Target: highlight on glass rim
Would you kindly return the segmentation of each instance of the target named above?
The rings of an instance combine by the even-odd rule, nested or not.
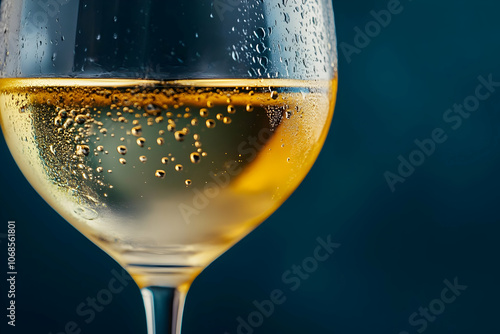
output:
[[[299,185],[314,163],[323,145],[332,119],[337,87],[337,54],[332,2],[325,0],[263,1],[259,0],[187,2],[181,1],[70,0],[46,2],[31,0],[1,0],[0,24],[5,36],[0,45],[0,116],[3,133],[15,161],[29,182],[54,210],[126,269],[142,291],[149,334],[181,333],[183,306],[190,285],[203,269],[272,214]]]

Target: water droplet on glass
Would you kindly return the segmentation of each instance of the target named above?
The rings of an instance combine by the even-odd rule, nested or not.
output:
[[[284,21],[287,23],[291,22],[290,21],[290,17],[288,13],[284,13]]]
[[[117,152],[122,155],[125,155],[127,153],[127,149],[126,146],[121,145],[117,147]]]
[[[224,117],[223,119],[223,123],[226,124],[230,124],[232,121],[230,117]]]
[[[273,99],[277,99],[278,97],[278,92],[276,91],[272,91],[271,94],[271,98]]]
[[[201,110],[200,108],[200,116],[203,117],[207,117],[209,113],[207,109],[206,108],[202,108]]]
[[[265,37],[266,35],[266,30],[265,32],[264,28],[261,27],[259,28],[254,31],[254,35],[258,38],[262,38],[261,39]]]
[[[99,33],[96,37],[96,40],[100,40],[101,39],[101,35]]]
[[[161,179],[163,179],[164,178],[166,174],[164,170],[156,170],[155,175],[157,177]]]
[[[263,44],[265,43],[258,43],[256,46],[256,51],[259,53],[263,53],[266,49],[265,45]]]
[[[85,122],[87,118],[85,115],[77,115],[75,119],[76,123],[81,124],[85,123]]]
[[[179,130],[181,131],[176,131],[174,134],[175,139],[180,142],[182,142],[183,141],[185,136],[186,136],[186,132],[183,130]]]
[[[140,136],[142,133],[142,126],[138,125],[140,126],[137,126],[133,127],[131,131],[132,135],[136,136]]]
[[[147,161],[147,157],[145,156],[141,156],[140,155],[139,160],[144,163]]]
[[[124,165],[126,164],[126,159],[122,158],[121,159],[120,157],[119,162]]]
[[[199,153],[195,152],[194,152],[190,154],[190,158],[191,162],[196,164],[200,162],[201,157],[200,157]]]
[[[88,155],[90,152],[89,146],[85,145],[77,145],[76,150],[76,154],[80,156],[88,156]]]
[[[179,164],[178,163],[175,167],[175,170],[179,172],[183,170],[183,165]]]
[[[192,183],[193,182],[189,179],[187,179],[186,181],[185,179],[185,184],[186,186],[190,186]]]
[[[73,125],[74,122],[72,118],[68,118],[64,123],[63,127],[66,129]]]
[[[249,112],[253,111],[253,109],[254,109],[252,105],[248,104],[246,106],[246,111]]]
[[[227,110],[228,113],[230,114],[234,114],[236,111],[235,107],[232,105],[228,105]]]
[[[207,121],[206,119],[206,124],[207,128],[214,128],[216,126],[216,122],[212,119],[208,119]]]
[[[163,165],[164,164],[168,164],[169,160],[169,158],[167,157],[162,157],[161,161]]]
[[[145,138],[141,137],[142,138],[138,138],[136,141],[137,145],[141,147],[144,147],[146,140]]]
[[[268,65],[269,61],[267,57],[259,57],[258,60],[260,65],[264,67],[266,67]]]
[[[104,167],[97,167],[96,170],[98,173],[102,173],[104,169],[102,168]]]
[[[164,138],[160,137],[158,138],[157,139],[157,144],[161,146],[161,144],[162,146],[165,142]]]

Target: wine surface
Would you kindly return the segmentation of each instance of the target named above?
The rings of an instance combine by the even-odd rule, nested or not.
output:
[[[0,107],[2,127],[11,152],[29,181],[52,207],[84,234],[115,257],[140,279],[145,270],[178,273],[180,281],[206,265],[269,216],[296,188],[314,163],[324,141],[332,117],[336,90],[336,81],[266,80],[235,80],[143,81],[123,79],[0,79]]]

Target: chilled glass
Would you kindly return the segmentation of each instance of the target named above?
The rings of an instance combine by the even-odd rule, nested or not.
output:
[[[190,284],[204,268],[273,213],[299,185],[317,158],[326,137],[333,113],[337,83],[337,57],[332,3],[326,0],[240,1],[194,1],[2,0],[0,24],[5,37],[0,45],[0,114],[3,133],[14,158],[28,180],[45,200],[71,224],[120,263],[132,276],[143,292],[149,333],[180,333],[183,303]]]

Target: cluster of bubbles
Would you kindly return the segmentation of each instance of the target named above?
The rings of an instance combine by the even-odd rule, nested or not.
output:
[[[103,137],[120,137],[115,133],[116,128],[124,129],[127,135],[135,137],[135,145],[146,150],[137,158],[141,164],[155,163],[159,165],[154,172],[154,176],[159,179],[165,179],[168,175],[168,168],[172,168],[174,172],[181,172],[185,167],[179,163],[169,164],[176,161],[176,157],[166,151],[159,162],[148,158],[148,150],[152,150],[150,145],[165,146],[183,142],[187,139],[193,140],[193,152],[182,150],[189,162],[195,165],[200,163],[209,154],[203,149],[200,135],[196,130],[201,126],[211,130],[218,126],[226,126],[232,123],[232,117],[237,112],[253,112],[254,106],[248,103],[238,108],[232,102],[230,97],[225,98],[225,110],[220,109],[221,101],[208,98],[213,92],[207,91],[205,96],[198,92],[187,92],[188,88],[150,88],[139,87],[120,90],[83,87],[74,92],[64,88],[59,89],[63,94],[50,95],[47,99],[54,102],[56,115],[52,120],[56,133],[69,135],[67,143],[75,146],[72,158],[76,163],[84,179],[96,179],[100,186],[105,186],[102,175],[106,173],[112,173],[113,169],[106,169],[101,166],[95,168],[96,176],[91,173],[95,170],[86,165],[86,159],[93,155],[99,158],[97,163],[102,164],[102,157],[116,150],[118,163],[125,166],[129,160],[130,148],[124,143],[125,137],[120,138],[120,144],[109,148],[109,140],[102,144],[99,143]],[[153,125],[162,126],[155,141],[151,143],[145,138],[157,131],[148,129]],[[187,108],[180,97],[182,95],[193,97],[194,101]],[[270,98],[274,100],[279,96],[276,91],[270,91]],[[192,184],[192,179],[184,179],[186,188]],[[58,88],[49,88],[49,93],[58,92]],[[254,92],[248,87],[247,95],[253,96]],[[217,111],[210,110],[217,105]],[[114,122],[118,127],[111,126]]]

